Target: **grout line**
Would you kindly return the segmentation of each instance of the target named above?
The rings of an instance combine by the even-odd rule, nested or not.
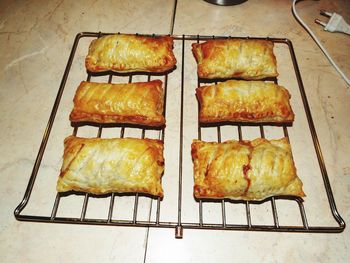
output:
[[[145,245],[144,256],[143,263],[147,262],[146,261],[147,252],[148,248],[148,243],[149,237],[150,227],[147,227],[146,234],[146,239],[145,237],[146,241]],[[152,210],[153,199],[151,199],[150,208],[148,221],[150,222],[151,218]]]
[[[143,263],[147,262],[146,261],[146,259],[148,247],[149,234],[150,228],[148,225],[146,232],[145,245],[144,256]],[[148,220],[150,223],[151,219],[152,211],[153,199],[151,199],[150,208],[149,213]],[[159,132],[158,140],[159,139],[160,141],[161,137],[161,132]],[[164,131],[163,132],[164,134]]]
[[[170,35],[173,35],[173,33],[175,21],[177,6],[177,0],[174,0],[174,4],[172,18],[170,28]],[[144,255],[143,263],[146,263],[146,260],[148,247],[149,233],[150,229],[151,228],[147,227],[146,234],[146,241]],[[149,222],[151,218],[152,208],[153,200],[151,199],[150,209],[149,216]]]
[[[175,21],[177,6],[177,0],[174,0],[174,6],[173,10],[172,19],[170,27],[170,35],[174,35],[173,34],[174,29]]]

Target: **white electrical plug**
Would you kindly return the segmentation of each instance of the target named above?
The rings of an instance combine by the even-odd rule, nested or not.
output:
[[[303,26],[323,52],[330,62],[344,80],[349,87],[350,87],[350,80],[338,66],[323,46],[320,41],[317,37],[308,26],[300,17],[297,12],[296,7],[296,3],[300,0],[293,0],[292,5],[292,11],[295,17],[302,26]],[[332,16],[332,14],[327,12],[323,11],[326,16]],[[326,24],[321,24],[322,21],[319,21],[321,25],[326,26]],[[348,28],[348,26],[345,21],[344,21],[347,26]],[[343,31],[342,31],[342,32],[346,33]]]
[[[315,20],[316,23],[321,25],[324,26],[324,30],[330,32],[339,32],[343,33],[348,34],[350,35],[350,25],[346,23],[342,16],[336,13],[332,13],[322,10],[321,9],[320,14],[325,16],[330,17],[330,18],[327,24],[324,22],[318,19]]]

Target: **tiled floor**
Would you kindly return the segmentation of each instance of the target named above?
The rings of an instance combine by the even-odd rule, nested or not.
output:
[[[0,150],[4,157],[0,159],[0,206],[3,211],[0,215],[0,251],[3,262],[181,262],[253,262],[257,261],[269,262],[330,261],[345,262],[349,255],[348,248],[350,240],[348,228],[342,234],[309,234],[197,230],[184,229],[183,239],[174,239],[175,228],[112,227],[59,224],[25,223],[14,220],[13,211],[22,199],[64,70],[75,35],[82,31],[168,34],[171,30],[174,1],[58,1],[39,1],[25,2],[4,1],[0,2],[0,46],[3,51],[0,61],[0,106],[2,113],[0,120],[3,141]],[[290,1],[265,0],[263,5],[259,0],[250,0],[239,6],[225,7],[211,5],[201,0],[188,1],[178,0],[173,34],[288,37],[293,43],[338,209],[345,220],[350,217],[349,168],[348,159],[350,146],[348,108],[350,98],[349,89],[328,62],[308,35],[295,20],[290,11]],[[292,95],[291,103],[297,119],[288,131],[299,176],[303,179],[306,196],[304,203],[309,225],[336,225],[331,214],[314,151],[306,118],[288,50],[283,46],[275,45],[279,74],[279,84],[287,87]],[[74,131],[67,120],[77,84],[86,79],[84,60],[89,41],[84,39],[79,44],[41,166],[26,213],[50,214],[56,193],[53,191],[62,160],[63,139]],[[175,41],[174,51],[178,59],[177,69],[168,75],[168,83],[165,140],[165,154],[166,164],[163,185],[166,195],[161,203],[160,222],[178,222],[178,193],[181,87],[181,41]],[[183,151],[182,223],[199,223],[199,207],[192,195],[192,163],[190,153],[190,142],[197,137],[196,65],[191,52],[190,43],[186,42],[185,49]],[[320,8],[339,12],[349,21],[349,3],[345,0],[332,1],[304,1],[298,5],[301,15],[315,31],[346,73],[350,73],[349,62],[349,36],[328,33],[312,23]],[[302,225],[298,207],[294,201],[276,200],[281,225]],[[274,224],[270,202],[251,206],[252,224]],[[62,198],[58,212],[60,216],[80,216],[83,196]],[[115,198],[113,219],[132,219],[134,197]],[[109,200],[90,197],[86,217],[99,218],[108,216]],[[246,224],[245,205],[226,203],[225,210],[228,224]],[[157,203],[146,198],[140,197],[138,207],[137,220],[146,220],[156,218]],[[222,221],[220,204],[203,204],[203,223],[218,223]],[[222,140],[237,139],[237,129],[225,126],[221,131]],[[244,138],[260,137],[260,130],[255,127],[247,127],[242,129]],[[264,134],[268,138],[284,136],[280,128],[267,127]],[[215,127],[202,130],[202,136],[208,140],[217,140]],[[85,127],[78,130],[78,136],[96,136],[96,129]],[[120,128],[103,130],[103,136],[110,137],[120,133]],[[140,136],[141,130],[127,129],[124,136]],[[157,132],[147,131],[146,137],[158,137]],[[113,82],[128,81],[122,78],[113,78]],[[106,77],[98,77],[102,81],[107,81]]]

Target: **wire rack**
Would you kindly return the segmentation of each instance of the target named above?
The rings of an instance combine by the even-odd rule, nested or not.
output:
[[[315,226],[309,224],[304,206],[303,199],[292,197],[272,197],[262,202],[220,200],[222,201],[207,201],[201,200],[197,201],[198,211],[198,222],[183,222],[183,196],[183,181],[184,117],[185,71],[185,58],[186,48],[192,43],[199,42],[215,38],[230,38],[232,37],[214,36],[184,35],[173,35],[174,39],[180,46],[181,57],[178,57],[180,67],[174,70],[180,71],[180,97],[179,149],[177,207],[171,207],[177,210],[177,217],[167,221],[161,220],[162,200],[148,197],[149,203],[149,215],[147,219],[139,220],[138,215],[140,198],[145,196],[138,194],[126,195],[133,197],[132,218],[127,220],[117,219],[113,217],[116,199],[126,196],[114,193],[101,197],[109,200],[108,210],[105,217],[93,218],[85,216],[90,198],[100,198],[87,193],[83,195],[83,200],[79,215],[74,217],[64,216],[57,216],[57,212],[60,206],[60,200],[72,197],[58,192],[54,200],[50,214],[45,215],[29,214],[24,213],[31,196],[55,119],[79,42],[83,38],[97,38],[110,33],[100,33],[84,32],[78,34],[75,38],[73,45],[52,110],[24,196],[20,204],[16,207],[14,214],[17,220],[24,221],[54,223],[120,226],[175,228],[175,238],[182,238],[184,229],[231,230],[258,231],[335,233],[344,231],[345,223],[338,213],[314,125],[291,41],[287,39],[277,38],[250,38],[254,39],[267,39],[276,43],[288,46],[298,85],[319,166],[331,213],[336,222],[337,226]],[[280,224],[278,210],[275,202],[282,199],[297,203],[302,223],[300,226]],[[251,212],[251,205],[265,203],[271,203],[273,223],[265,225],[252,223]],[[113,78],[120,76],[127,76],[130,84],[133,80],[135,75],[143,75],[147,77],[148,81],[155,77],[164,79],[164,116],[166,112],[166,106],[168,86],[168,78],[172,76],[172,71],[164,74],[136,73],[121,74],[108,72],[108,82],[112,84]],[[232,224],[227,221],[226,204],[234,204],[244,205],[245,210],[246,224]],[[207,202],[219,206],[221,211],[221,222],[209,223],[204,222],[203,207]],[[141,129],[140,137],[145,139],[145,133],[150,128],[127,125],[117,125],[120,129],[119,137],[124,138],[125,129]],[[242,128],[246,124],[229,124],[237,130],[238,139],[242,140],[243,133]],[[210,127],[216,129],[217,142],[221,142],[221,130],[223,125],[218,124]],[[105,128],[109,127],[105,125],[96,125],[96,137],[101,137]],[[156,130],[159,139],[166,140],[165,127]],[[208,127],[201,125],[198,121],[198,139],[202,138],[202,131]],[[265,125],[258,124],[261,138],[265,138]],[[280,127],[285,137],[289,138],[287,124]],[[78,133],[80,126],[73,126],[73,136]],[[86,80],[89,81],[97,75],[87,74]],[[198,79],[198,86],[208,81]],[[278,83],[278,78],[265,80]],[[152,210],[156,216],[151,218]],[[219,79],[212,82],[219,83]],[[159,36],[154,34],[149,36]],[[196,74],[192,72],[188,74]]]

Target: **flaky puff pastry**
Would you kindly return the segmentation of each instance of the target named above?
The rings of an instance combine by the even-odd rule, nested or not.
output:
[[[287,138],[269,141],[261,138],[250,141],[228,141],[221,143],[194,140],[192,144],[192,155],[194,166],[194,196],[198,199],[218,199],[247,200],[262,200],[272,196],[293,196],[304,197],[305,195],[302,189],[302,182],[297,176],[290,145]]]
[[[274,42],[263,40],[229,39],[217,39],[198,44],[199,43],[192,43],[192,50],[198,65],[197,69],[199,78],[212,79],[220,78],[224,79],[228,78],[257,79],[261,79],[269,77],[274,77],[278,76],[276,60],[273,50]]]
[[[163,197],[163,190],[161,184],[161,179],[164,169],[163,146],[163,142],[159,140],[147,139],[125,138],[106,139],[96,138],[81,138],[70,136],[65,139],[64,144],[64,150],[63,163],[57,184],[57,192],[73,191],[84,192],[95,194],[118,193],[144,193],[154,196]]]
[[[164,103],[162,83],[159,79],[154,81],[123,84],[95,83],[91,82],[81,82],[76,92],[74,99],[74,107],[70,115],[70,121],[75,122],[117,123],[126,123],[150,126],[165,126],[165,119],[163,115],[163,107]]]
[[[91,72],[102,72],[111,70],[112,71],[124,73],[125,72],[164,72],[173,69],[176,63],[176,60],[172,50],[173,48],[173,38],[168,36],[152,37],[123,34],[118,34],[116,35],[107,35],[92,41],[90,45],[88,54],[85,61],[87,70]]]
[[[230,122],[285,123],[291,123],[294,119],[294,114],[289,102],[290,96],[288,90],[281,86],[271,83],[260,81],[229,80],[216,85],[206,86],[196,88],[196,94],[200,105],[199,112],[199,121],[203,123],[208,123],[230,121]]]

